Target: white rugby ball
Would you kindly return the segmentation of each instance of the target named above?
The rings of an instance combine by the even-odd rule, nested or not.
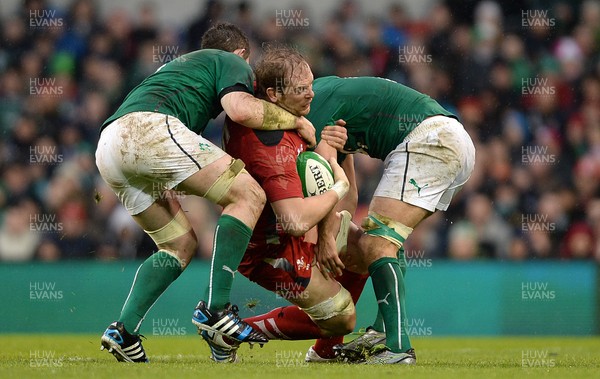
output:
[[[305,197],[316,196],[322,194],[328,190],[333,186],[334,182],[333,172],[329,163],[320,155],[312,151],[307,151],[299,154],[296,163],[298,173],[301,180],[303,193]]]

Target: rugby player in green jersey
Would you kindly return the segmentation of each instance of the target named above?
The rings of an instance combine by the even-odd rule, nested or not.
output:
[[[313,84],[314,97],[308,118],[317,129],[317,135],[327,125],[332,125],[339,119],[345,121],[348,139],[343,149],[345,153],[362,153],[384,161],[384,172],[370,204],[368,217],[362,222],[362,230],[355,228],[350,232],[357,235],[363,270],[369,270],[378,304],[378,318],[363,336],[347,344],[335,346],[340,355],[346,359],[371,363],[398,363],[413,364],[417,361],[406,330],[405,288],[404,279],[406,264],[402,244],[420,222],[437,210],[446,210],[453,196],[470,177],[475,161],[475,148],[469,136],[456,117],[428,96],[410,88],[387,79],[371,77],[355,77],[351,78],[326,77],[315,80]],[[334,235],[328,233],[332,228],[320,228],[317,259],[321,267],[334,274],[339,274],[344,266],[335,249]],[[336,342],[336,338],[328,340],[318,340],[314,350],[323,350],[321,344],[330,345]]]
[[[230,24],[218,24],[207,31],[202,39],[202,49],[179,57],[161,67],[131,91],[117,111],[103,123],[96,153],[96,163],[101,175],[136,221],[156,243],[158,250],[139,266],[119,318],[106,329],[100,343],[121,362],[148,362],[139,335],[140,327],[147,312],[172,282],[177,279],[196,253],[197,240],[189,221],[172,191],[204,197],[224,208],[216,228],[208,289],[193,313],[192,322],[200,329],[222,334],[241,342],[267,342],[266,336],[238,318],[237,307],[228,303],[234,274],[245,252],[254,227],[266,201],[264,192],[245,170],[243,162],[232,158],[200,135],[211,118],[215,118],[224,110],[231,119],[247,127],[263,130],[295,129],[311,145],[315,145],[314,128],[306,118],[296,116],[270,103],[253,97],[253,72],[248,64],[249,44],[247,37],[236,27]]]

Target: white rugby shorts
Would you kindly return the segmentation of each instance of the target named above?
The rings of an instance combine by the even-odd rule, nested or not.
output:
[[[96,153],[96,163],[102,177],[114,191],[129,213],[134,216],[145,210],[161,196],[166,189],[171,189],[204,167],[227,154],[209,141],[188,129],[180,120],[172,116],[153,112],[132,112],[121,117],[105,127],[100,136]]]
[[[396,199],[414,205],[432,212],[436,210],[447,210],[451,200],[469,178],[473,170],[475,161],[475,148],[471,139],[460,122],[453,118],[444,116],[433,116],[422,121],[385,159],[383,176],[374,194],[376,196]]]

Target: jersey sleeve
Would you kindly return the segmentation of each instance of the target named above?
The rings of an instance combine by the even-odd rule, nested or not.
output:
[[[253,94],[253,89],[254,75],[250,66],[240,57],[232,53],[228,53],[220,56],[218,63],[218,74],[216,78],[216,87],[219,98],[230,92],[241,91]]]
[[[260,146],[261,149],[268,153],[268,159],[264,159],[254,160],[255,168],[255,172],[262,187],[266,194],[269,203],[290,198],[303,198],[302,185],[296,167],[296,160],[298,152],[298,148],[289,137],[290,132],[286,132],[280,143],[275,146]]]

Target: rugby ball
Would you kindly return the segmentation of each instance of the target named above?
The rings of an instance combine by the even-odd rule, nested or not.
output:
[[[306,151],[299,154],[296,161],[297,170],[302,184],[303,195],[306,197],[316,196],[322,194],[328,190],[333,186],[334,182],[333,172],[329,163],[320,155],[312,151]]]

